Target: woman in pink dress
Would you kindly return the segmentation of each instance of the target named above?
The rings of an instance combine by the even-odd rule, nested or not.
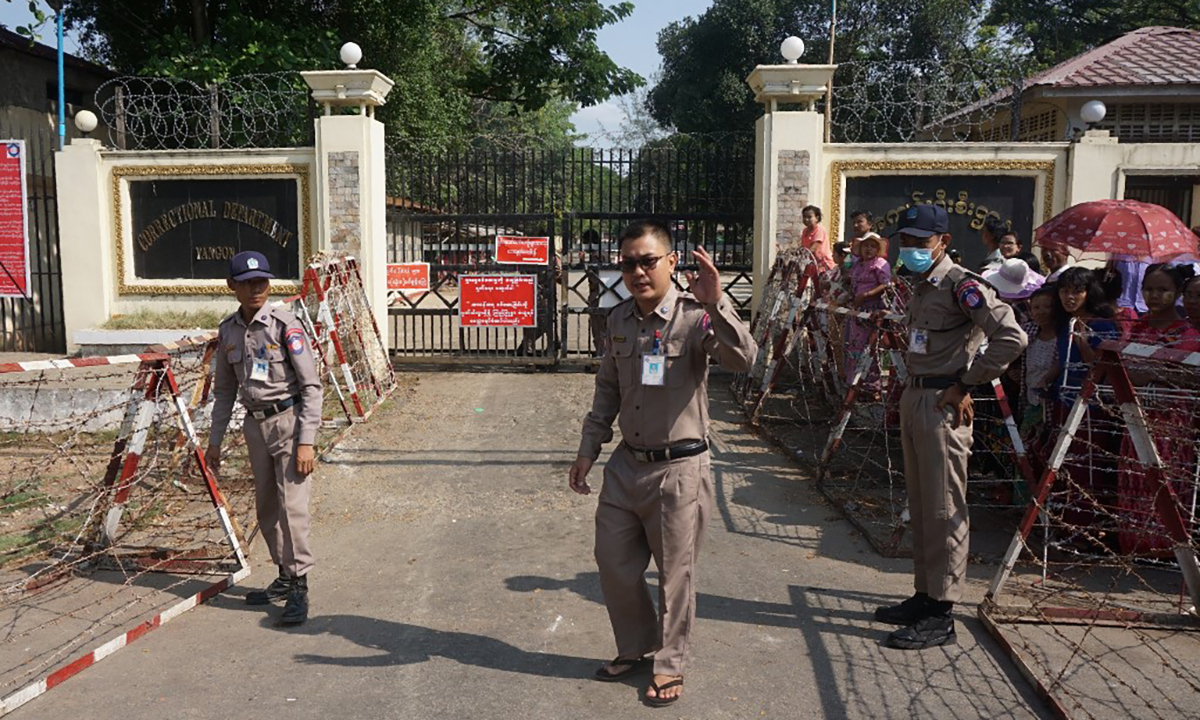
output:
[[[861,312],[872,312],[884,309],[883,294],[891,282],[891,271],[887,260],[879,255],[880,245],[878,238],[863,238],[860,246],[861,260],[850,269],[851,292],[853,296],[852,307]],[[869,352],[868,343],[871,328],[858,318],[851,318],[847,327],[847,337],[844,367],[848,384],[851,382],[860,357],[865,352]],[[879,392],[880,363],[875,359],[863,379],[861,387],[869,393]]]
[[[810,205],[805,207],[802,212],[802,222],[804,226],[801,236],[801,246],[809,250],[816,260],[818,273],[825,273],[835,266],[827,233],[820,223],[822,219],[822,212],[818,207]]]
[[[1165,477],[1183,506],[1179,508],[1186,523],[1193,489],[1189,481],[1195,468],[1194,431],[1196,420],[1193,406],[1180,395],[1172,377],[1178,375],[1161,367],[1141,366],[1130,357],[1125,362],[1146,414],[1147,424],[1161,459]],[[1126,433],[1122,443],[1118,488],[1118,511],[1121,522],[1119,537],[1121,552],[1128,554],[1169,555],[1174,544],[1158,519],[1155,504],[1158,493],[1166,491],[1146,477],[1145,469],[1138,459],[1131,437]],[[1156,264],[1146,269],[1141,292],[1149,311],[1132,325],[1130,332],[1130,342],[1189,351],[1200,351],[1200,332],[1178,314],[1176,304],[1191,275],[1191,267]]]

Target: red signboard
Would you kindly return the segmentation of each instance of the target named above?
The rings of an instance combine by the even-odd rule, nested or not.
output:
[[[462,327],[535,327],[537,322],[536,313],[536,299],[537,287],[535,275],[465,275],[460,277],[460,323]]]
[[[29,277],[27,220],[26,215],[25,156],[26,148],[23,140],[0,140],[0,297],[28,297]]]
[[[549,237],[532,237],[496,236],[495,255],[497,264],[540,265],[549,265]]]
[[[429,264],[424,262],[414,262],[416,263],[387,264],[387,290],[391,292],[399,292],[409,294],[428,291],[430,287],[430,271]]]

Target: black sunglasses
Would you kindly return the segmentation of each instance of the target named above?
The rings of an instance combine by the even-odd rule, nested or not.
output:
[[[631,273],[635,271],[639,266],[645,271],[649,271],[654,270],[660,260],[668,255],[663,255],[655,256],[649,255],[636,258],[622,257],[619,262],[619,266],[622,272]]]

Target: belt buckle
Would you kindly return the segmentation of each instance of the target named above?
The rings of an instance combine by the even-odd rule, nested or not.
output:
[[[267,415],[265,410],[255,410],[251,412],[251,416],[255,419],[261,421],[266,419]]]

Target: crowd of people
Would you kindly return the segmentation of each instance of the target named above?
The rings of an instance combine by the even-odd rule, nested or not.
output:
[[[1041,247],[1036,257],[1018,234],[993,217],[979,231],[987,258],[973,270],[1013,311],[1028,336],[1028,347],[1000,379],[1024,442],[1039,472],[1104,340],[1118,340],[1184,351],[1200,351],[1200,264],[1189,256],[1165,264],[1120,259],[1082,264],[1063,247]],[[888,241],[872,231],[873,219],[866,210],[851,213],[852,238],[831,245],[821,225],[821,209],[811,206],[803,211],[805,229],[800,242],[816,259],[821,294],[831,305],[860,311],[902,314],[912,291],[911,275],[901,261],[892,266],[887,259]],[[1090,404],[1066,469],[1078,494],[1066,512],[1071,523],[1086,528],[1111,510],[1152,514],[1154,488],[1147,487],[1133,446],[1112,403],[1099,398]],[[1196,466],[1195,437],[1161,428],[1195,428],[1200,422],[1192,403],[1179,399],[1144,403],[1151,428],[1159,427],[1158,450],[1171,476],[1190,477]],[[831,340],[841,376],[849,384],[866,349],[873,321],[851,315]],[[1126,359],[1131,379],[1141,394],[1154,398],[1156,388],[1200,393],[1200,379],[1195,370],[1167,375]],[[1110,549],[1137,554],[1169,547],[1164,533],[1143,530],[1108,534]],[[876,358],[859,384],[859,397],[880,398],[880,362]],[[1181,496],[1189,503],[1194,488],[1179,488]],[[980,433],[990,432],[986,424],[976,424],[977,448]],[[961,265],[961,256],[950,251],[950,258]]]

